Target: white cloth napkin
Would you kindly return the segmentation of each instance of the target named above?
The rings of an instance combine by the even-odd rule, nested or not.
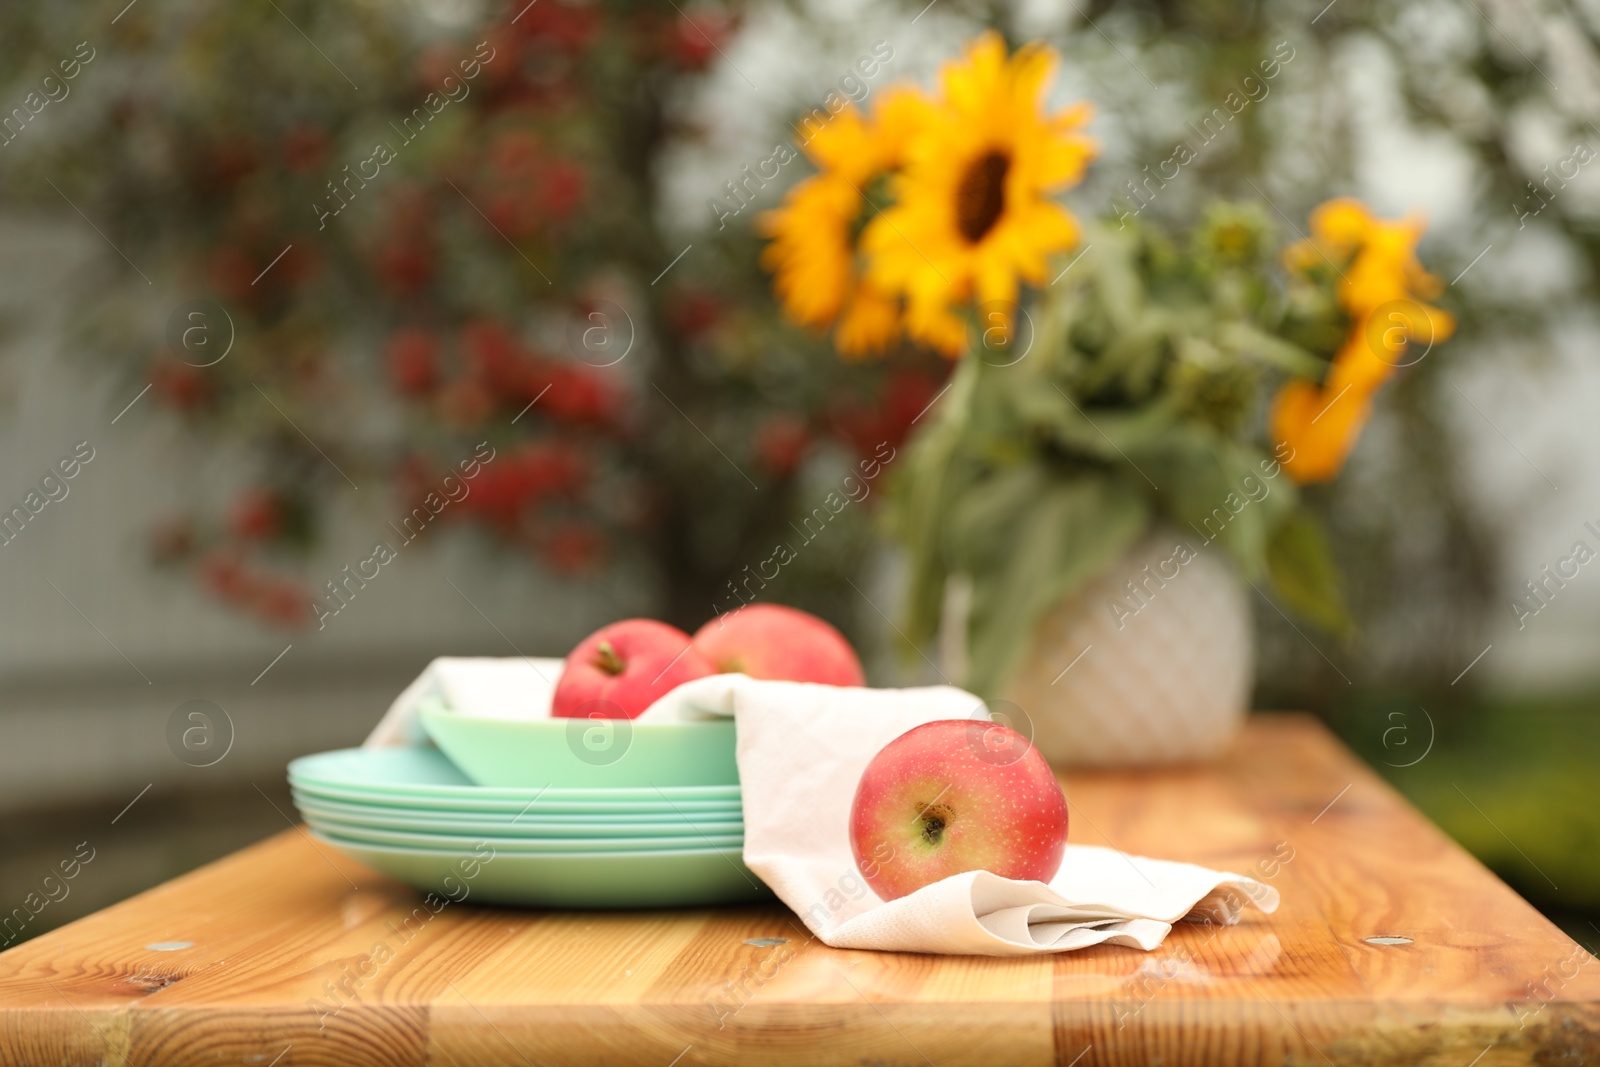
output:
[[[436,700],[457,711],[481,717],[506,718],[549,718],[550,699],[565,662],[561,659],[537,658],[437,657],[395,700],[363,744],[363,748],[431,744],[416,714],[423,704]]]
[[[952,954],[1013,955],[1063,951],[1106,942],[1153,950],[1180,919],[1235,923],[1247,901],[1270,913],[1278,904],[1277,890],[1244,876],[1183,863],[1132,856],[1108,848],[1068,844],[1060,871],[1051,882],[1017,881],[980,871],[956,875],[890,902],[879,900],[856,869],[848,842],[848,813],[864,766],[885,744],[917,725],[937,719],[988,717],[980,698],[955,688],[867,689],[755,680],[742,675],[717,675],[681,685],[644,712],[639,721],[730,716],[735,718],[745,826],[744,860],[823,942],[833,947]],[[367,743],[404,743],[414,736],[415,705],[425,696],[443,697],[454,709],[472,714],[544,716],[561,661],[440,659],[401,695]]]

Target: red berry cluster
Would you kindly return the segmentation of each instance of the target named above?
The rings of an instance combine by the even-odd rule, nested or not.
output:
[[[302,627],[312,620],[311,597],[308,587],[293,579],[274,575],[237,555],[220,551],[204,558],[198,565],[197,576],[202,587],[218,599],[263,621],[280,626],[292,628]]]
[[[450,342],[453,358],[446,361],[445,344],[437,332],[415,327],[401,328],[390,335],[383,354],[390,380],[397,392],[418,402],[431,403],[447,422],[464,427],[475,427],[494,415],[508,412],[519,417],[530,403],[538,403],[539,421],[550,420],[572,427],[616,428],[623,411],[623,393],[615,376],[569,359],[556,357],[521,341],[505,324],[489,319],[468,323]]]

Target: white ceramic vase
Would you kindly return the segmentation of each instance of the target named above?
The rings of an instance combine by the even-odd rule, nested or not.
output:
[[[1166,527],[1156,527],[1099,576],[1063,600],[1039,622],[1031,645],[1003,694],[1017,709],[996,708],[1031,725],[1034,743],[1052,764],[1060,766],[1148,766],[1215,759],[1229,747],[1246,717],[1252,677],[1252,628],[1245,585],[1219,545],[1203,545]]]

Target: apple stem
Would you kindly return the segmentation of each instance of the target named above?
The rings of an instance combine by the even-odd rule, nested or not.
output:
[[[595,664],[598,668],[606,673],[614,676],[622,673],[626,666],[609,641],[601,641],[596,650]]]

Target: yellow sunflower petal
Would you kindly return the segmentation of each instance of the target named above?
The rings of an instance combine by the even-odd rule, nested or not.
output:
[[[1385,346],[1382,329],[1373,329],[1370,325],[1367,330],[1351,333],[1335,356],[1322,388],[1331,397],[1348,389],[1366,393],[1374,393],[1407,359],[1404,347]]]
[[[906,146],[934,117],[934,105],[918,90],[904,85],[889,87],[879,98],[873,113],[879,153],[883,169],[894,169],[903,163]]]
[[[1375,220],[1365,206],[1353,198],[1336,198],[1321,205],[1313,212],[1311,223],[1314,236],[1323,242],[1336,248],[1345,249],[1352,247],[1363,241]]]
[[[992,30],[984,33],[969,47],[963,59],[946,64],[941,73],[941,83],[948,106],[958,112],[981,116],[997,102],[1005,102],[1007,65],[1005,44],[1000,35]]]
[[[1303,484],[1327,481],[1336,475],[1347,458],[1371,412],[1371,396],[1352,388],[1329,396],[1310,382],[1297,380],[1286,383],[1275,399],[1270,419],[1272,434],[1276,442],[1289,448],[1283,466],[1297,482]]]
[[[998,310],[1007,315],[1017,299],[1018,281],[1013,260],[996,249],[994,253],[980,258],[975,265],[975,297],[982,311]]]
[[[860,208],[860,197],[848,183],[826,173],[806,180],[790,191],[782,206],[757,218],[758,229],[773,240],[762,252],[761,264],[774,274],[774,289],[787,315],[801,325],[816,328],[826,327],[839,313],[855,277],[854,256],[849,241],[849,230]]]
[[[1456,319],[1450,312],[1440,308],[1424,304],[1421,307],[1426,317],[1426,323],[1420,326],[1416,334],[1411,336],[1411,340],[1430,346],[1447,340],[1455,333]]]
[[[906,313],[906,331],[909,336],[948,358],[957,358],[965,351],[968,341],[966,323],[951,311],[949,305],[942,300],[925,298],[912,300]]]
[[[848,179],[851,183],[859,185],[880,169],[881,151],[875,129],[855,106],[847,106],[826,124],[816,128],[808,128],[804,120],[796,129],[797,138],[804,153],[823,170]]]
[[[1041,138],[1036,144],[1036,164],[1040,186],[1050,190],[1075,183],[1081,179],[1088,165],[1098,154],[1098,144],[1094,140],[1076,133],[1077,123],[1055,126],[1058,136],[1051,138]]]
[[[857,359],[882,353],[895,343],[900,334],[900,312],[898,300],[868,285],[863,285],[856,290],[839,322],[835,335],[835,344],[840,354],[848,358]]]
[[[1037,43],[1033,43],[1022,47],[1011,59],[1011,98],[1007,103],[1017,111],[1042,108],[1049,84],[1053,81],[1059,60],[1057,55],[1052,49]]]

